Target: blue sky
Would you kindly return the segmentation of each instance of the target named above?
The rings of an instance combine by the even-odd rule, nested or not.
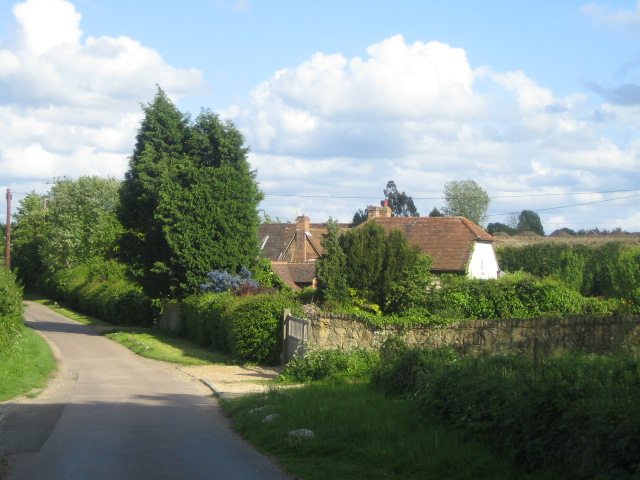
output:
[[[233,120],[245,134],[265,199],[261,207],[270,216],[290,221],[304,212],[316,223],[332,218],[348,222],[358,208],[378,203],[388,179],[415,199],[421,216],[443,206],[442,191],[448,181],[473,178],[487,191],[491,199],[489,222],[508,222],[511,211],[538,210],[547,233],[564,226],[577,230],[598,227],[640,231],[640,84],[640,7],[633,1],[544,1],[532,2],[494,1],[384,1],[192,0],[185,2],[98,0],[30,0],[19,2],[0,0],[0,161],[0,188],[12,187],[15,203],[30,190],[44,191],[54,177],[93,174],[123,178],[140,116],[140,104],[151,100],[158,83],[182,109],[196,115],[203,106]]]

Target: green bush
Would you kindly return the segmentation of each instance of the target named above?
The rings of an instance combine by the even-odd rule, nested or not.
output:
[[[300,311],[300,306],[290,294],[286,293],[262,294],[244,297],[226,313],[232,354],[239,361],[269,364],[278,364],[282,347],[283,310],[289,308],[296,312]]]
[[[555,279],[537,279],[531,275],[520,272],[515,274],[508,274],[498,280],[478,280],[452,275],[442,275],[438,289],[434,289],[427,298],[427,308],[434,316],[444,318],[473,319],[525,318],[547,315],[575,315],[609,313],[616,313],[623,308],[619,301],[583,297],[576,291]]]
[[[459,431],[493,442],[506,454],[530,470],[549,469],[563,472],[572,478],[631,479],[640,474],[640,411],[637,407],[637,399],[640,394],[640,370],[637,360],[624,357],[584,355],[566,355],[535,364],[527,359],[510,356],[493,356],[478,358],[464,358],[439,366],[433,361],[420,371],[428,371],[428,375],[423,375],[415,388],[424,414],[445,423]]]
[[[317,381],[336,376],[346,376],[350,378],[358,378],[369,377],[377,364],[378,356],[377,352],[369,350],[356,349],[348,352],[343,350],[316,350],[307,352],[302,355],[296,355],[281,375],[281,379],[292,382],[302,382]]]
[[[183,333],[186,337],[206,347],[226,353],[231,353],[231,346],[229,340],[229,331],[227,319],[227,312],[237,303],[242,302],[241,298],[232,295],[228,292],[222,293],[208,293],[189,296],[182,302],[180,308]]]
[[[412,397],[420,393],[431,372],[435,369],[444,368],[457,360],[458,355],[452,347],[444,347],[434,350],[419,349],[414,347],[410,348],[399,338],[391,337],[385,341],[380,351],[380,361],[373,375],[373,383],[382,390],[391,395],[402,395]]]
[[[5,268],[0,268],[0,356],[4,354],[14,347],[16,341],[20,333],[20,328],[23,323],[23,313],[22,290],[16,283],[15,276]]]

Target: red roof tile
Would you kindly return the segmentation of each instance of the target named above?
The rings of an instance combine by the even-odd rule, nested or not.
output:
[[[384,227],[386,231],[393,229],[399,229],[404,232],[410,244],[419,246],[422,252],[430,255],[434,261],[431,271],[440,272],[465,272],[475,242],[493,242],[493,237],[477,225],[463,217],[389,217],[371,219],[363,224],[374,221]]]
[[[290,287],[295,290],[298,290],[307,286],[311,286],[315,277],[316,266],[314,262],[300,263],[272,262],[271,267],[274,272]]]

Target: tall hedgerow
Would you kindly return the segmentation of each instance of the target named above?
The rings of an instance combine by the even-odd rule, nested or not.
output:
[[[556,279],[584,296],[597,297],[603,296],[624,299],[632,298],[640,280],[640,247],[627,245],[620,242],[609,242],[600,246],[593,247],[582,245],[554,244],[538,244],[519,247],[501,247],[496,252],[502,269],[509,272],[524,271],[537,277]]]
[[[0,268],[0,357],[11,349],[14,345],[19,335],[21,325],[23,324],[23,313],[22,290],[16,283],[15,276],[5,268]]]

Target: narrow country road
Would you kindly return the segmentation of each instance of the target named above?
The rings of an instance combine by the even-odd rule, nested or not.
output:
[[[291,479],[268,459],[257,452],[229,428],[217,402],[206,388],[170,366],[137,356],[122,346],[95,333],[92,328],[70,320],[38,304],[30,303],[26,310],[27,324],[41,333],[50,343],[59,360],[59,374],[46,391],[36,398],[10,405],[0,417],[0,455],[7,452],[4,469],[7,480],[115,480],[205,479],[280,480]]]

